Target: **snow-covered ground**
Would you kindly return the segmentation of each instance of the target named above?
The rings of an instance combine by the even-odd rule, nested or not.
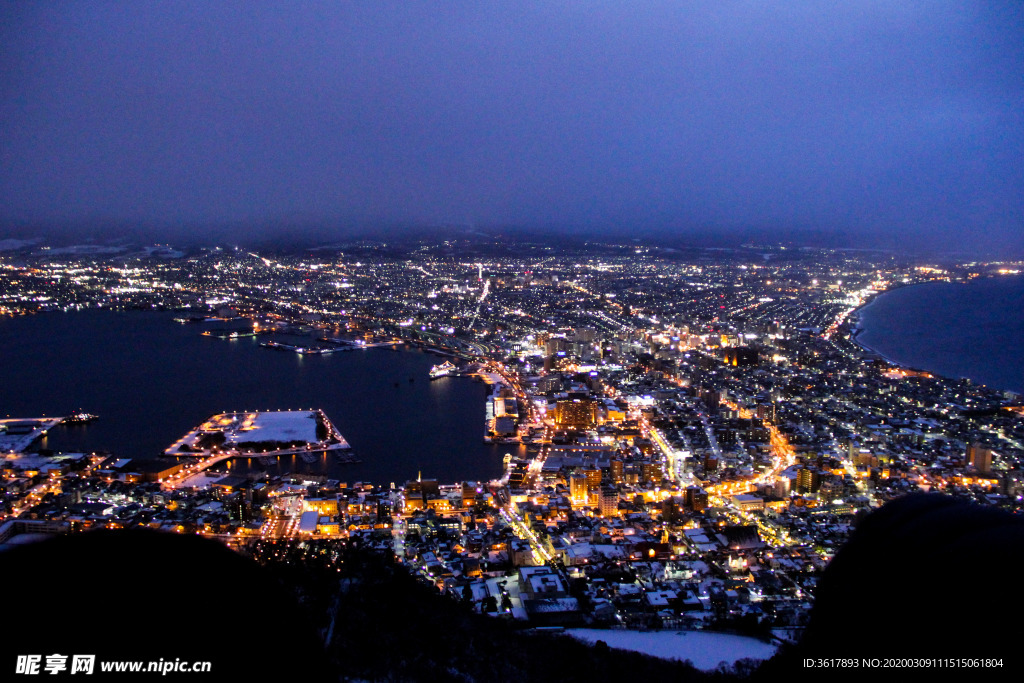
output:
[[[723,661],[730,664],[744,658],[764,660],[775,654],[775,646],[756,639],[735,635],[690,631],[667,631],[645,632],[623,630],[567,629],[565,633],[592,644],[602,639],[609,647],[640,652],[654,656],[670,659],[689,660],[700,670],[713,670]]]
[[[252,423],[250,430],[239,430],[228,436],[229,443],[262,442],[284,442],[301,441],[312,443],[317,441],[316,429],[317,423],[315,413],[307,411],[284,411],[280,412],[259,412]]]
[[[208,488],[225,477],[224,473],[218,472],[199,472],[188,477],[177,485],[178,488]]]

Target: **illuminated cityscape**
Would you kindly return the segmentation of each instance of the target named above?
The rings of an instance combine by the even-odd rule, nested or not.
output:
[[[0,565],[6,583],[0,671],[15,678],[203,674],[240,681],[448,682],[777,681],[853,668],[871,676],[941,668],[1018,670],[1024,603],[1011,577],[1024,562],[1024,8],[1020,2],[447,2],[148,2],[6,3],[0,16]]]
[[[864,513],[912,492],[933,491],[1017,513],[1024,507],[1024,426],[1019,395],[892,364],[856,342],[859,307],[892,287],[936,281],[959,282],[1019,273],[1018,263],[910,264],[882,254],[753,246],[728,254],[696,249],[686,254],[633,245],[590,243],[570,248],[527,242],[493,244],[442,242],[407,245],[372,243],[289,256],[226,248],[118,250],[53,249],[27,244],[0,259],[0,303],[6,316],[53,315],[85,309],[169,310],[207,336],[257,335],[268,354],[281,350],[303,354],[414,346],[437,354],[437,382],[485,381],[492,387],[480,413],[480,437],[509,447],[502,477],[488,481],[445,481],[443,467],[403,482],[353,482],[301,474],[229,473],[210,468],[230,458],[276,458],[283,454],[352,462],[345,438],[321,410],[216,414],[151,460],[123,459],[111,443],[108,454],[39,452],[31,446],[61,419],[13,415],[0,422],[4,490],[0,542],[26,535],[140,527],[207,536],[261,561],[276,556],[338,558],[353,540],[393,558],[422,582],[479,613],[539,627],[723,630],[796,640],[807,623],[818,578]],[[299,346],[272,341],[282,331],[301,331],[310,342]]]

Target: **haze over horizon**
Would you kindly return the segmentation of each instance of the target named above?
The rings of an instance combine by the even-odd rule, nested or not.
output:
[[[1024,6],[1016,2],[851,2],[827,8],[815,2],[593,3],[202,3],[196,2],[27,4],[0,2],[0,69],[0,236],[39,227],[70,234],[113,225],[173,235],[246,233],[270,239],[327,230],[332,234],[438,225],[509,227],[663,237],[809,235],[838,246],[912,246],[1024,255]]]

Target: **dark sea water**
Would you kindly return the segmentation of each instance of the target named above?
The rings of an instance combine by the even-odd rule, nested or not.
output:
[[[1018,275],[976,280],[966,284],[932,283],[900,288],[884,293],[861,311],[861,332],[858,341],[893,361],[953,378],[965,377],[995,389],[1024,393],[1024,276]]]
[[[92,311],[48,314],[0,319],[0,417],[61,416],[80,409],[101,417],[89,424],[54,428],[39,446],[60,451],[109,451],[121,457],[153,458],[211,414],[228,411],[322,408],[353,447],[362,464],[339,464],[329,455],[312,465],[292,456],[267,471],[321,472],[348,482],[400,483],[421,474],[445,482],[493,478],[500,475],[502,455],[517,448],[483,443],[487,385],[467,377],[429,380],[428,370],[442,359],[416,350],[373,349],[312,356],[262,348],[255,337],[227,340],[200,336],[205,325],[180,325],[168,313]],[[247,467],[244,460],[232,467]]]

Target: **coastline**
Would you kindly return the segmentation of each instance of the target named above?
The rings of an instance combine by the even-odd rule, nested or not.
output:
[[[356,464],[338,463],[332,458],[314,465],[289,455],[270,465],[270,474],[280,471],[325,474],[343,481],[389,482],[414,478],[418,470],[443,480],[488,480],[502,474],[502,445],[483,443],[478,427],[487,392],[476,382],[431,383],[421,380],[438,357],[413,347],[403,353],[377,348],[362,353],[304,355],[275,352],[259,346],[255,338],[210,341],[196,327],[173,324],[171,312],[97,310],[58,312],[4,319],[0,331],[18,343],[8,343],[8,381],[22,390],[4,394],[0,415],[68,414],[68,405],[104,416],[93,424],[52,430],[46,448],[67,452],[111,451],[120,457],[152,461],[209,415],[236,408],[286,409],[313,405],[322,408],[364,462]],[[149,391],[136,392],[140,363],[152,364],[147,376]],[[87,345],[65,343],[73,334],[90,341]],[[181,378],[194,376],[210,378],[203,382],[187,382]]]
[[[865,329],[862,325],[863,320],[862,313],[874,305],[881,296],[901,289],[934,283],[935,281],[914,283],[900,283],[884,290],[878,291],[867,299],[859,306],[849,313],[848,319],[856,316],[856,326],[849,332],[849,339],[867,353],[878,357],[893,365],[903,369],[918,371],[925,371],[893,359],[863,342],[860,338]],[[960,284],[968,284],[964,282]]]
[[[1024,394],[1024,388],[1000,387],[993,386],[989,383],[966,376],[960,376],[923,366],[919,363],[912,363],[898,360],[865,342],[862,338],[862,334],[866,329],[864,325],[863,313],[875,305],[881,296],[905,288],[914,288],[930,284],[949,284],[966,286],[970,284],[1003,279],[1007,275],[990,274],[979,278],[968,280],[959,279],[951,281],[931,280],[923,282],[901,283],[875,293],[850,313],[848,318],[854,318],[856,322],[849,331],[848,338],[866,354],[882,360],[895,368],[915,372],[924,372],[947,381],[967,381],[997,393],[1011,393],[1019,395]],[[1010,276],[1024,278],[1023,275]]]

